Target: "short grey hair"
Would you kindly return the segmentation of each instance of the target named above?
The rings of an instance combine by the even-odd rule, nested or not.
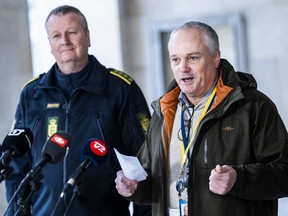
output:
[[[184,24],[172,31],[171,35],[170,37],[174,35],[177,32],[181,30],[190,29],[197,29],[201,31],[205,34],[206,37],[205,38],[206,44],[208,48],[210,51],[211,55],[215,55],[216,53],[220,51],[219,39],[217,34],[215,30],[210,26],[204,23],[195,21],[191,21],[184,23]]]
[[[81,19],[82,26],[85,31],[88,31],[88,24],[86,19],[82,12],[78,9],[72,6],[67,5],[64,5],[57,7],[50,12],[47,17],[45,23],[45,27],[47,27],[47,23],[49,19],[52,15],[60,15],[58,14],[64,15],[69,13],[73,13],[79,16]]]

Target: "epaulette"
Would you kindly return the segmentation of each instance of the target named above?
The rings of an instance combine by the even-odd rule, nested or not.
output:
[[[26,86],[34,81],[39,79],[41,77],[41,73],[40,75],[38,75],[34,77],[25,83],[23,87],[22,88],[22,89],[26,87]]]
[[[133,82],[133,78],[127,74],[117,70],[113,69],[108,69],[110,70],[110,74],[114,75],[115,76],[116,76],[124,81],[129,85]]]

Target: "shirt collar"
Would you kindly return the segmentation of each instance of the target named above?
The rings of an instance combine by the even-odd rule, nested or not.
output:
[[[184,92],[181,91],[178,98],[179,102],[181,106],[181,107],[186,106],[188,108],[194,107],[194,106],[188,99]],[[218,76],[217,78],[214,82],[212,86],[203,98],[205,99],[205,98],[210,96],[213,90],[217,83],[218,79]]]

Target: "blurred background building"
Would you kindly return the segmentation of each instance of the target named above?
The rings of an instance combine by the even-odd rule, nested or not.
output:
[[[85,0],[79,1],[75,0],[0,0],[0,106],[0,143],[10,130],[20,91],[24,84],[34,76],[48,70],[55,61],[51,54],[44,26],[44,22],[50,10],[59,5],[66,4],[78,7],[87,18],[91,36],[91,44],[90,53],[95,55],[102,64],[122,70],[134,77],[142,89],[149,104],[155,99],[164,93],[166,87],[172,78],[167,57],[167,42],[169,34],[173,28],[189,20],[196,20],[206,22],[215,28],[219,34],[222,57],[227,59],[234,65],[236,70],[241,70],[253,74],[258,83],[258,89],[268,95],[277,106],[286,126],[288,126],[288,97],[284,95],[288,93],[285,87],[288,77],[287,69],[288,65],[288,25],[286,21],[288,17],[288,0],[244,0],[240,1],[222,0],[205,0],[201,1],[189,0]],[[4,181],[0,186],[0,215],[4,213],[6,206],[5,198]],[[286,198],[280,200],[279,216],[288,215],[288,202]]]

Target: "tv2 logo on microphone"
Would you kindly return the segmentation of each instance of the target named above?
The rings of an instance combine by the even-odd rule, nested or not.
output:
[[[106,146],[102,141],[98,140],[92,140],[90,143],[90,148],[92,152],[99,156],[104,156],[107,154],[107,150],[108,151]]]

